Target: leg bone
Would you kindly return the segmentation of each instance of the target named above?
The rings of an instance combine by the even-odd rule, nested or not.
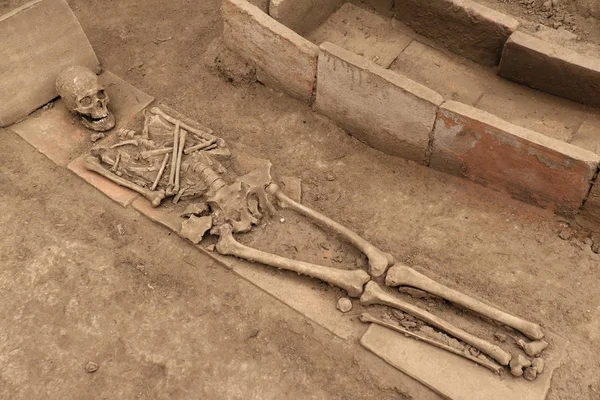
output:
[[[139,186],[129,181],[110,172],[104,168],[102,166],[97,158],[93,156],[86,157],[84,165],[86,169],[95,172],[104,177],[119,185],[130,189],[140,194],[150,200],[153,207],[158,207],[165,196],[165,192],[163,190],[157,191],[153,191]]]
[[[396,265],[388,271],[386,278],[386,286],[408,286],[420,289],[476,312],[491,319],[518,330],[530,338],[538,340],[544,337],[543,333],[540,326],[536,324],[511,315],[496,308],[436,282],[405,265]]]
[[[166,191],[166,195],[173,195],[173,189],[175,181],[175,177],[176,169],[178,154],[179,147],[178,145],[179,141],[180,125],[176,124],[174,129],[173,138],[173,144],[169,179]]]
[[[502,370],[502,366],[492,361],[472,356],[452,347],[418,334],[412,332],[401,327],[390,324],[375,318],[368,313],[364,313],[360,316],[360,320],[365,323],[374,323],[395,331],[404,335],[429,344],[455,354],[472,361],[489,369],[498,375]]]
[[[503,350],[499,347],[465,331],[438,317],[409,303],[403,301],[387,294],[374,282],[372,281],[366,284],[365,290],[360,299],[361,304],[368,305],[378,304],[387,306],[401,310],[412,315],[437,328],[442,330],[476,348],[491,357],[502,365],[508,365],[511,359],[511,355]]]
[[[183,154],[183,150],[185,145],[187,135],[187,131],[181,130],[179,142],[179,146],[178,150],[176,167],[175,174],[175,184],[173,190],[175,194],[179,193],[180,187],[180,173]]]
[[[267,192],[275,197],[282,208],[289,208],[313,221],[317,224],[322,226],[338,234],[357,248],[366,255],[369,261],[371,276],[376,277],[382,276],[386,271],[388,267],[394,264],[393,256],[380,250],[371,244],[354,232],[333,220],[323,215],[316,211],[294,201],[285,195],[276,184],[273,183],[267,187]]]
[[[369,274],[362,270],[344,270],[326,267],[286,258],[248,247],[236,241],[232,234],[232,229],[231,225],[226,224],[221,226],[219,230],[220,237],[215,249],[222,255],[232,255],[253,262],[258,262],[269,266],[296,272],[300,274],[316,278],[346,290],[349,296],[354,297],[359,297],[363,291],[364,284],[370,280]]]

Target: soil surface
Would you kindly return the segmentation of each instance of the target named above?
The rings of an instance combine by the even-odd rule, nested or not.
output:
[[[205,259],[189,245],[130,209],[122,209],[63,168],[57,167],[9,131],[0,131],[3,138],[0,213],[4,234],[0,240],[0,356],[4,367],[0,375],[0,398],[324,398],[330,399],[405,398],[418,390],[411,386],[396,388],[382,382],[387,366],[355,344],[341,341],[241,279]],[[549,399],[596,399],[600,397],[600,296],[596,283],[600,278],[600,256],[591,250],[593,241],[572,222],[481,187],[370,149],[301,103],[252,81],[252,73],[230,74],[214,41],[219,39],[222,27],[218,1],[153,0],[115,2],[70,0],[71,5],[104,66],[133,85],[212,128],[237,150],[273,161],[275,174],[302,178],[303,202],[350,226],[382,248],[445,283],[485,299],[569,339],[564,365],[556,371]],[[287,240],[269,241],[262,231],[266,248],[290,256],[294,250]],[[303,250],[316,246],[302,230],[294,238]],[[0,4],[0,14],[24,2],[12,0]],[[85,367],[89,361],[99,364],[97,372],[87,374]],[[355,255],[344,256],[345,247],[339,247],[343,262],[355,262]],[[431,398],[424,391],[413,398]]]

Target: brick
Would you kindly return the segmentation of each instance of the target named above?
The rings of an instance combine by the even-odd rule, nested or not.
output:
[[[534,37],[521,32],[514,32],[505,45],[498,72],[500,76],[549,93],[585,104],[596,106],[600,106],[600,97],[597,92],[600,87],[600,59],[582,55],[572,50]]]
[[[318,47],[264,13],[260,9],[244,0],[223,0],[222,7],[224,22],[224,41],[227,47],[252,63],[257,69],[257,78],[266,85],[282,91],[296,98],[309,102],[312,96],[316,75]]]
[[[572,214],[578,210],[589,190],[591,181],[600,161],[600,156],[593,153],[514,125],[484,111],[453,101],[449,101],[440,107],[434,133],[432,156],[430,166],[438,170],[460,176],[496,190],[507,193],[520,200],[544,207],[552,207],[557,213]]]
[[[12,130],[58,165],[65,166],[80,155],[91,148],[90,133],[82,124],[71,115],[60,99],[54,102],[53,107],[44,110],[40,110],[33,115],[18,123],[11,126]],[[100,82],[105,86],[106,92],[110,98],[109,108],[114,112],[117,122],[113,132],[124,126],[138,113],[153,101],[152,97],[130,85],[109,71],[104,71],[99,77]]]
[[[67,66],[82,65],[99,72],[100,64],[90,44],[77,19],[65,0],[35,0],[1,17],[0,19],[0,126],[7,126],[19,120],[56,97],[55,80],[59,72]]]
[[[302,35],[306,34],[314,29],[327,19],[329,15],[342,5],[342,0],[271,0],[269,7],[269,14],[275,19],[296,32]]]
[[[551,333],[546,333],[546,340],[552,344],[552,352],[545,353],[545,368],[543,373],[532,383],[524,379],[515,379],[510,376],[502,378],[466,359],[418,340],[409,337],[372,323],[360,341],[361,345],[388,363],[431,389],[445,399],[460,400],[472,400],[476,399],[495,400],[515,399],[524,400],[545,400],[550,387],[554,371],[561,366],[568,342],[563,338]]]
[[[432,39],[439,44],[458,54],[484,65],[493,66],[498,64],[504,44],[508,38],[518,27],[518,20],[469,0],[395,0],[395,17],[409,26],[422,35]]]
[[[138,194],[128,189],[122,187],[101,176],[94,172],[87,170],[84,166],[84,160],[87,155],[86,153],[70,163],[67,168],[104,194],[116,202],[126,207],[133,203],[139,196]]]
[[[422,163],[426,161],[429,139],[435,119],[437,108],[443,101],[440,95],[423,86],[401,76],[359,56],[330,43],[323,43],[319,59],[316,105],[316,109],[336,121],[355,137],[375,148],[389,154],[417,161]]]

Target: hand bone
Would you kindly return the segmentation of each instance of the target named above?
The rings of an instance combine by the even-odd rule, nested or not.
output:
[[[114,174],[102,167],[99,160],[93,156],[88,156],[85,160],[84,165],[86,169],[95,172],[119,185],[130,189],[140,194],[150,200],[153,207],[158,207],[165,196],[165,192],[163,190],[157,191],[153,191],[139,186],[134,183],[129,181]]]
[[[366,284],[365,290],[359,301],[365,305],[371,305],[376,304],[383,305],[398,309],[414,316],[433,326],[438,328],[476,348],[496,360],[502,365],[508,365],[511,359],[509,354],[497,346],[465,331],[438,317],[409,303],[405,302],[386,293],[374,282],[372,281]]]
[[[365,323],[374,323],[395,331],[404,335],[429,344],[465,358],[485,367],[498,375],[502,370],[502,366],[501,366],[495,362],[482,358],[476,357],[461,351],[457,349],[424,336],[420,335],[398,326],[387,323],[374,317],[367,313],[363,313],[360,317],[360,320]]]
[[[273,183],[267,187],[267,192],[275,197],[282,208],[289,208],[302,215],[310,219],[317,224],[330,230],[336,233],[349,242],[366,255],[369,261],[371,276],[376,277],[382,276],[389,266],[393,265],[394,261],[393,256],[380,250],[354,232],[333,220],[316,211],[294,201],[288,197],[281,191],[277,185]]]
[[[408,286],[422,290],[464,307],[503,324],[518,330],[530,338],[535,339],[542,339],[544,335],[539,325],[509,314],[496,308],[436,282],[405,265],[396,264],[388,271],[385,282],[387,286]]]
[[[364,284],[370,280],[369,274],[362,270],[343,270],[312,264],[305,262],[289,259],[248,247],[236,241],[232,234],[232,227],[228,224],[224,224],[219,229],[220,237],[215,249],[222,255],[230,255],[250,261],[264,264],[269,266],[291,271],[304,275],[319,279],[332,285],[342,288],[352,297],[359,297],[363,291]]]

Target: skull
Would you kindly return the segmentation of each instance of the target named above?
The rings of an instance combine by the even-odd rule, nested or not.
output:
[[[115,117],[109,110],[107,106],[109,98],[95,73],[91,70],[82,66],[72,66],[63,70],[58,76],[56,82],[56,88],[58,93],[69,110],[79,115],[84,126],[91,130],[103,132],[112,129],[115,125]]]

